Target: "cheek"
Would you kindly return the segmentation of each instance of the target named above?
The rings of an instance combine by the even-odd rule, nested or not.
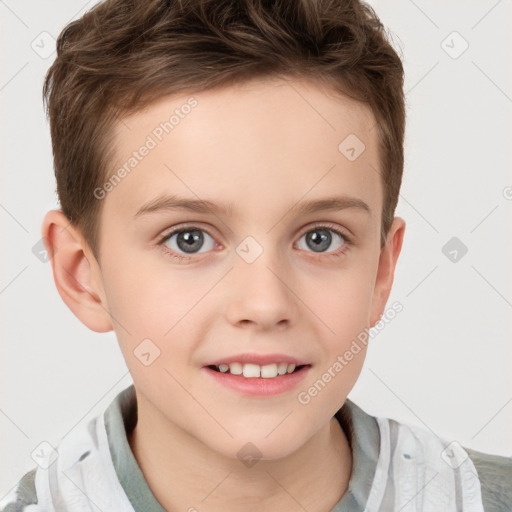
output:
[[[370,261],[341,271],[316,281],[316,286],[310,286],[308,301],[315,317],[315,324],[319,327],[316,334],[323,346],[323,356],[316,370],[307,385],[311,385],[320,378],[319,388],[325,384],[326,391],[319,394],[318,406],[321,402],[327,407],[331,404],[336,403],[348,393],[359,376],[365,358],[370,324],[371,309],[375,270]]]
[[[375,281],[375,263],[371,262],[360,261],[358,264],[316,276],[316,280],[304,282],[302,295],[306,298],[305,302],[324,324],[327,330],[328,336],[335,344],[341,340],[346,339],[347,335],[357,335],[358,331],[369,325],[373,292]]]
[[[186,373],[197,343],[201,340],[202,329],[207,317],[208,292],[218,277],[210,272],[192,274],[184,269],[175,269],[170,271],[168,267],[156,264],[154,260],[136,261],[134,257],[111,258],[109,267],[105,262],[105,289],[113,323],[122,353],[135,381],[143,387],[145,382],[153,388],[158,387],[163,383],[172,384],[172,379],[166,371],[167,370],[177,377]]]
[[[127,330],[145,336],[152,334],[160,337],[174,325],[200,297],[201,291],[204,287],[195,279],[191,285],[190,273],[171,270],[171,266],[163,266],[155,263],[159,258],[163,260],[164,255],[158,256],[153,254],[143,257],[121,255],[117,258],[113,254],[105,265],[105,288],[110,311],[118,318],[120,322],[125,321]]]

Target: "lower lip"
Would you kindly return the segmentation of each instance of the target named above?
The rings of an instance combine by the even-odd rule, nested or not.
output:
[[[265,396],[281,394],[291,390],[297,386],[305,377],[312,366],[307,365],[303,367],[298,371],[273,378],[248,378],[241,375],[234,375],[230,373],[224,373],[213,370],[207,367],[200,368],[208,375],[217,382],[231,389],[244,394]]]

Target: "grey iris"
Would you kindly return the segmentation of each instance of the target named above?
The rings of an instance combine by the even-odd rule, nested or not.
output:
[[[195,252],[201,248],[204,242],[204,237],[202,231],[198,230],[188,230],[180,232],[177,236],[177,240],[176,242],[179,248],[185,252],[190,253]]]
[[[316,229],[306,235],[306,242],[310,248],[316,252],[321,252],[327,249],[330,245],[332,240],[332,236],[329,230],[325,229]]]

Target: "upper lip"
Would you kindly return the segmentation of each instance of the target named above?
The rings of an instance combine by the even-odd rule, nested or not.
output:
[[[254,364],[262,366],[274,363],[283,363],[294,364],[297,366],[306,365],[310,363],[298,358],[284,354],[277,353],[273,354],[244,353],[241,354],[220,358],[205,365],[206,366],[235,363],[235,362],[243,364]]]

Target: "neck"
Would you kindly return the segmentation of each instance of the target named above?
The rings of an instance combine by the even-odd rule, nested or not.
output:
[[[352,457],[348,441],[338,421],[334,418],[295,452],[279,460],[261,460],[247,467],[237,459],[224,457],[184,431],[168,423],[163,425],[151,420],[139,401],[138,406],[139,421],[129,437],[130,446],[155,498],[167,511],[204,509],[210,512],[249,510],[307,510],[311,512],[326,512],[333,508],[347,490],[352,468]]]

